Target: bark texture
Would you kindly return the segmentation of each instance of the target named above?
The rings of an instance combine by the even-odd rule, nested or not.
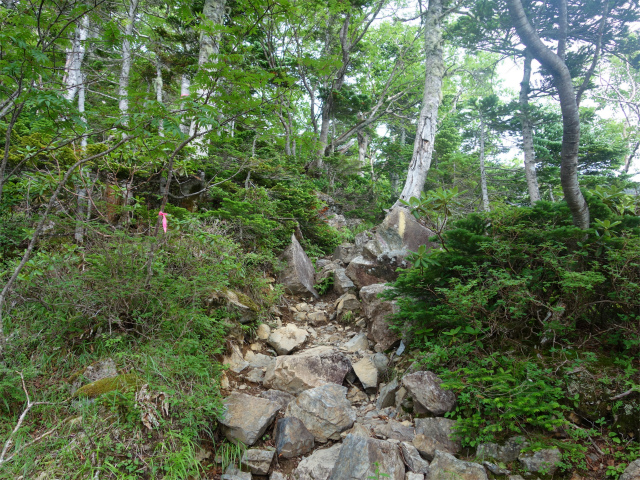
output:
[[[422,106],[418,122],[413,153],[404,187],[400,195],[401,200],[407,201],[412,197],[419,197],[423,189],[427,174],[430,167],[432,158],[436,131],[438,110],[441,100],[442,82],[444,74],[444,64],[442,44],[442,28],[441,23],[443,14],[442,0],[431,0],[425,16],[425,30],[426,74]],[[393,207],[401,205],[398,200]]]
[[[522,42],[531,52],[535,59],[552,73],[554,84],[559,96],[563,120],[563,134],[561,159],[561,183],[565,199],[571,211],[574,225],[582,229],[587,229],[589,225],[589,213],[588,206],[579,188],[578,175],[578,153],[580,134],[580,124],[578,107],[570,73],[564,61],[555,53],[545,46],[531,25],[520,0],[508,0],[509,11],[516,30]]]
[[[479,154],[480,172],[481,182],[482,202],[484,211],[489,212],[490,210],[487,182],[485,164],[484,162],[485,158],[485,138],[486,134],[484,117],[481,111],[480,116],[479,148]]]
[[[529,97],[532,57],[530,52],[526,49],[524,61],[524,73],[519,96],[520,112],[520,118],[522,129],[525,175],[531,205],[540,200],[540,196],[535,163],[535,154],[533,140],[533,127],[530,115]]]
[[[128,91],[130,75],[130,71],[132,62],[131,44],[130,39],[132,35],[135,22],[138,3],[138,0],[131,0],[129,4],[128,15],[122,45],[122,64],[119,82],[119,107],[120,111],[123,116],[123,124],[128,124],[128,118],[129,104]]]

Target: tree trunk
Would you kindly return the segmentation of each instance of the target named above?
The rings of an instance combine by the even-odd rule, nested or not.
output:
[[[540,196],[535,163],[535,154],[533,140],[533,126],[530,118],[529,97],[532,56],[529,50],[525,50],[524,69],[524,73],[519,96],[520,110],[520,117],[522,128],[525,176],[527,184],[531,206],[540,200]]]
[[[88,15],[84,15],[75,32],[71,47],[67,52],[67,58],[65,68],[64,82],[66,87],[65,97],[68,101],[72,101],[78,93],[80,85],[83,81],[82,68],[82,63],[85,55],[86,47],[86,43],[89,21]]]
[[[508,5],[513,23],[522,42],[539,62],[552,73],[554,85],[558,92],[563,119],[563,134],[561,159],[561,183],[565,199],[571,211],[574,225],[582,229],[589,229],[589,213],[588,206],[580,190],[578,179],[578,153],[580,134],[580,123],[578,107],[570,73],[564,61],[555,53],[545,46],[531,25],[522,6],[521,0],[508,0]]]
[[[125,28],[122,46],[122,64],[119,82],[119,89],[118,93],[119,101],[119,109],[123,119],[122,124],[128,125],[128,116],[129,106],[128,89],[130,76],[131,62],[132,64],[131,44],[130,40],[132,35],[136,17],[136,13],[138,4],[138,0],[130,0],[127,21]]]
[[[160,59],[157,55],[156,62],[156,79],[155,83],[156,95],[156,101],[161,104],[163,103],[163,88],[162,69]],[[160,117],[158,127],[158,134],[160,137],[164,137],[163,121]]]
[[[484,211],[489,212],[490,208],[486,175],[485,164],[485,126],[484,117],[481,111],[480,115],[479,150],[480,175],[481,179],[481,186],[483,209]]]
[[[358,152],[359,164],[362,169],[366,166],[366,156],[368,148],[369,141],[370,139],[369,135],[365,132],[360,131],[357,135],[358,145]]]
[[[442,81],[444,74],[444,65],[442,43],[442,0],[431,0],[425,18],[426,75],[422,107],[417,127],[417,132],[414,144],[413,153],[404,187],[399,198],[401,200],[407,201],[412,197],[419,197],[423,190],[427,174],[431,163],[437,124],[437,115],[441,99]],[[393,207],[401,205],[398,200]]]
[[[181,76],[181,98],[188,97],[190,94],[191,80],[187,74],[183,73]],[[188,134],[191,126],[181,122],[180,129],[184,135]],[[185,108],[184,102],[182,108]],[[189,119],[184,119],[187,121]]]

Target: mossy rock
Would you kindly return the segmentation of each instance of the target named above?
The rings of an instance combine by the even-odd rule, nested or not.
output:
[[[221,289],[214,292],[208,302],[210,305],[221,304],[221,303],[226,305],[228,310],[238,314],[238,321],[243,324],[248,323],[257,319],[257,315],[260,310],[260,308],[249,296],[223,286]]]
[[[133,388],[136,389],[144,383],[136,374],[124,374],[118,376],[101,379],[80,388],[74,393],[73,397],[81,397],[95,398],[106,393],[114,391],[125,391]]]

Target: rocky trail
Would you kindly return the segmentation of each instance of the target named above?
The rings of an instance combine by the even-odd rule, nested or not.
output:
[[[242,442],[247,448],[238,464],[228,467],[222,476],[222,480],[249,480],[253,477],[274,480],[338,480],[390,478],[394,480],[476,479],[505,478],[512,480],[534,479],[555,473],[561,460],[560,450],[554,449],[540,450],[534,453],[521,453],[526,444],[524,437],[510,438],[505,445],[483,444],[475,452],[463,451],[453,435],[454,421],[444,416],[455,408],[456,400],[454,393],[440,388],[441,381],[433,372],[423,371],[408,361],[401,339],[388,329],[387,318],[394,310],[394,303],[378,298],[411,242],[411,235],[424,237],[424,232],[415,232],[420,226],[405,218],[374,233],[358,235],[355,243],[338,246],[332,258],[318,259],[316,272],[294,236],[285,256],[288,267],[279,280],[291,294],[283,299],[282,305],[272,310],[273,325],[259,325],[252,343],[243,342],[240,334],[224,360],[229,367],[222,380],[226,412],[220,420],[220,432],[233,443]],[[321,298],[312,287],[332,274],[334,289]]]

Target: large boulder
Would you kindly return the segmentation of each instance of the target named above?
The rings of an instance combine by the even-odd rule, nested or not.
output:
[[[403,458],[409,470],[412,472],[423,474],[427,474],[429,470],[429,462],[423,459],[420,455],[418,451],[411,443],[405,442],[401,442],[400,446]]]
[[[402,382],[414,401],[414,407],[417,413],[429,413],[436,416],[441,416],[454,409],[456,402],[455,394],[449,390],[445,390],[440,387],[442,380],[432,372],[426,371],[422,371],[403,376]]]
[[[525,470],[529,472],[537,473],[541,473],[553,475],[557,469],[562,460],[561,452],[556,448],[551,449],[544,449],[533,452],[529,452],[523,453],[519,456],[519,460]]]
[[[363,307],[363,311],[369,320],[368,332],[367,332],[369,339],[375,343],[375,350],[379,352],[384,351],[390,348],[400,340],[397,334],[391,331],[389,325],[387,318],[398,311],[395,302],[385,300],[377,296],[392,287],[379,283],[363,287],[359,292]]]
[[[346,274],[358,288],[387,281],[391,281],[397,279],[397,273],[388,266],[379,264],[376,260],[365,259],[362,255],[358,255],[350,262],[345,271]]]
[[[302,421],[295,417],[285,417],[277,421],[275,431],[275,442],[278,455],[288,458],[296,457],[307,453],[313,449],[315,442],[313,434],[307,429]]]
[[[315,276],[315,271],[312,263],[299,243],[294,234],[292,234],[291,245],[282,253],[282,259],[287,263],[287,267],[283,270],[279,276],[279,281],[284,287],[287,293],[303,295],[311,292],[316,298],[320,298],[317,292],[314,288]]]
[[[386,438],[400,441],[409,442],[413,441],[416,432],[412,426],[390,419],[389,419],[381,424],[376,424],[372,425],[374,432],[378,435],[386,437]]]
[[[332,260],[337,262],[341,262],[345,265],[349,264],[357,255],[361,254],[362,250],[362,246],[359,247],[354,244],[350,243],[343,243],[335,248],[333,253]]]
[[[619,480],[640,480],[640,459],[637,459],[628,465],[623,473],[619,478]]]
[[[348,358],[336,349],[325,346],[319,346],[291,356],[279,356],[265,374],[264,385],[270,388],[287,392],[296,395],[305,390],[327,384],[342,384],[345,377],[352,367]]]
[[[383,475],[390,480],[405,480],[405,466],[397,445],[385,441],[348,434],[344,440],[338,459],[328,480],[360,480],[370,478],[379,478]]]
[[[248,446],[253,445],[263,434],[273,421],[279,409],[279,405],[266,399],[238,393],[234,393],[228,397],[223,402],[225,411],[219,420],[223,434],[233,443],[241,442]]]
[[[356,418],[356,414],[346,396],[347,391],[346,387],[333,384],[328,384],[302,392],[295,401],[289,404],[285,413],[285,417],[295,417],[301,420],[305,426],[314,436],[316,441],[324,443],[330,440],[340,440],[340,433],[352,427]]]
[[[336,444],[329,448],[316,450],[312,455],[303,459],[299,464],[293,474],[294,479],[299,480],[327,480],[335,466],[339,456],[343,444]]]
[[[263,448],[261,449],[249,449],[244,452],[241,461],[242,466],[249,469],[252,474],[259,475],[267,475],[276,452],[274,448]]]
[[[435,451],[439,450],[447,453],[456,454],[460,451],[461,447],[460,442],[455,439],[454,427],[456,422],[453,420],[441,417],[429,418],[416,419],[415,423],[416,435],[413,441],[414,446],[419,450],[422,456],[428,460],[434,459]]]
[[[289,323],[284,327],[274,330],[269,336],[267,341],[276,351],[280,355],[286,355],[301,346],[306,340],[308,335],[307,331],[298,327],[294,324]]]
[[[334,306],[336,311],[336,315],[340,318],[347,312],[353,312],[361,310],[361,304],[355,295],[351,293],[346,293],[342,295],[335,301]]]
[[[429,471],[424,480],[449,480],[453,479],[460,480],[488,480],[486,472],[483,466],[479,464],[456,459],[452,454],[440,451],[436,451],[435,456],[429,467]]]
[[[295,399],[295,397],[289,393],[278,390],[271,389],[260,393],[260,397],[261,397],[276,403],[279,405],[279,410],[285,410],[289,403]]]

